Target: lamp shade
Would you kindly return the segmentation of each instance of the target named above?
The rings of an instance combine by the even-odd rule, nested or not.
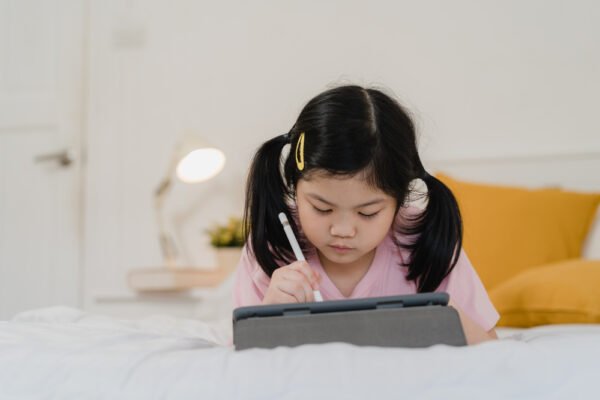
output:
[[[223,169],[225,162],[225,157],[222,151],[215,148],[203,148],[201,149],[197,149],[189,153],[180,160],[177,166],[176,171],[178,178],[182,181],[188,183],[202,182],[211,178],[218,174]]]
[[[179,147],[177,154],[176,176],[185,183],[195,183],[207,180],[217,175],[223,168],[225,164],[225,156],[222,151],[207,144],[197,138],[186,138]]]

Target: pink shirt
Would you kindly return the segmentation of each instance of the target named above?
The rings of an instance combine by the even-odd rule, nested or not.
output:
[[[320,290],[324,300],[335,300],[385,296],[417,293],[415,282],[405,279],[409,268],[401,266],[402,260],[408,256],[407,250],[400,249],[393,243],[391,231],[384,241],[378,246],[370,268],[357,285],[349,297],[344,296],[327,275],[322,266],[315,248],[305,254],[308,264],[321,275]],[[465,253],[462,249],[457,263],[452,271],[441,283],[435,292],[447,292],[461,310],[484,329],[488,331],[494,327],[499,319],[499,315],[492,304],[484,287]],[[237,307],[261,304],[270,283],[270,279],[251,255],[245,246],[237,268],[233,292],[233,305]]]

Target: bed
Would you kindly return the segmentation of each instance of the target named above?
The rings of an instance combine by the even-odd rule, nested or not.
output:
[[[600,373],[600,247],[600,214],[597,210],[600,188],[596,177],[590,178],[590,163],[599,167],[600,157],[593,155],[592,159],[576,160],[581,170],[554,167],[554,158],[529,168],[531,175],[523,174],[524,167],[513,160],[489,168],[512,168],[514,173],[494,171],[493,176],[520,176],[521,182],[508,181],[495,183],[528,185],[537,182],[538,171],[545,170],[548,176],[560,177],[561,172],[580,179],[594,179],[574,183],[573,190],[588,188],[588,195],[551,191],[527,192],[517,188],[478,187],[452,179],[468,171],[482,173],[480,181],[485,181],[486,168],[470,165],[445,165],[443,171],[453,174],[448,180],[462,202],[466,202],[467,245],[494,303],[502,315],[499,340],[468,347],[435,346],[422,349],[360,347],[339,343],[267,350],[254,349],[236,352],[231,346],[231,318],[229,314],[215,321],[175,318],[163,315],[127,320],[65,307],[55,307],[26,311],[7,321],[0,321],[0,399],[222,399],[417,398],[502,399],[506,398],[551,399],[597,398]],[[474,212],[481,212],[482,207],[468,208],[469,196],[476,196],[473,204],[486,204],[500,225],[491,224],[489,215],[479,227]],[[524,255],[515,258],[512,251],[504,261],[498,257],[499,252],[487,244],[514,249],[514,241],[526,243]],[[500,205],[511,203],[519,207],[496,216]],[[556,210],[546,207],[543,215],[538,212],[539,204],[559,204]],[[552,227],[539,230],[540,222],[555,221]],[[524,218],[531,214],[538,217],[527,225]],[[510,234],[497,234],[505,224]],[[570,247],[560,245],[565,238],[569,238]],[[497,206],[490,206],[502,196],[504,200]],[[517,195],[519,202],[505,201]],[[569,166],[576,162],[569,159],[564,162]],[[577,219],[570,214],[578,209]]]
[[[9,321],[0,322],[0,399],[7,399],[274,399],[325,398],[526,398],[530,399],[593,398],[598,393],[597,380],[600,375],[600,325],[556,325],[522,329],[499,329],[500,340],[462,348],[439,345],[423,349],[398,349],[355,346],[337,343],[265,350],[255,349],[237,352],[229,346],[230,324],[226,320],[211,325],[197,320],[155,316],[134,320],[123,320],[63,307],[25,311]]]

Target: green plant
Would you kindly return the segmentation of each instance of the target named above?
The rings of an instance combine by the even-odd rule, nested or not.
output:
[[[244,245],[244,239],[242,221],[239,217],[230,217],[226,225],[216,224],[205,232],[209,233],[211,245],[215,247],[240,247]]]

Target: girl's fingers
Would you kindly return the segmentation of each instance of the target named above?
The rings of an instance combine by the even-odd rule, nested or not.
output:
[[[282,293],[294,299],[289,302],[306,302],[306,295],[304,290],[302,286],[299,282],[288,280],[282,280],[276,284],[276,288]]]
[[[309,302],[315,301],[314,300],[313,290],[311,285],[307,279],[304,274],[296,270],[289,269],[282,277],[286,280],[293,282],[297,285],[295,289],[297,291],[303,290],[304,301]]]
[[[299,302],[297,298],[291,294],[289,294],[285,291],[280,288],[280,284],[276,284],[277,293],[276,294],[275,301],[271,301],[274,303],[292,303]]]
[[[320,277],[316,272],[311,269],[307,262],[303,261],[298,261],[294,263],[274,270],[268,290],[263,301],[266,304],[278,303],[313,302],[315,301],[313,290],[317,289]]]
[[[318,273],[311,268],[306,261],[298,261],[289,265],[288,268],[302,273],[306,278],[310,284],[313,290],[317,290],[319,286],[320,277]]]

